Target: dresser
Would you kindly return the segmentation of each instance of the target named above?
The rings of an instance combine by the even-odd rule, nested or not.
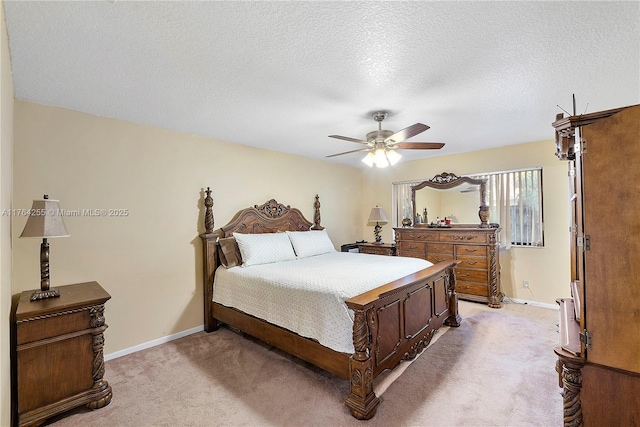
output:
[[[391,256],[396,256],[396,246],[397,245],[393,244],[360,243],[357,245],[360,253],[373,254]]]
[[[29,426],[42,424],[46,419],[75,407],[85,405],[91,409],[100,408],[110,403],[112,396],[111,386],[103,379],[104,371],[103,349],[104,341],[103,333],[107,327],[104,316],[105,303],[111,297],[96,281],[58,287],[60,297],[30,301],[31,291],[22,292],[15,309],[15,368],[17,396],[18,426]]]
[[[640,105],[576,116],[557,115],[555,123],[557,156],[568,164],[571,217],[569,232],[571,259],[571,281],[563,293],[571,297],[559,298],[559,339],[554,351],[558,358],[556,367],[563,392],[564,426],[640,426],[640,281],[640,148]]]
[[[498,250],[498,245],[500,228],[462,227],[453,226],[449,228],[433,227],[395,228],[397,255],[404,256],[422,258],[435,264],[442,261],[457,260],[461,262],[455,269],[456,291],[460,299],[487,303],[491,307],[500,309],[503,296],[500,284],[500,270]]]

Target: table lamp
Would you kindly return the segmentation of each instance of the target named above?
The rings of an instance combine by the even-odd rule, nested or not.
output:
[[[375,222],[376,224],[374,229],[375,241],[376,244],[384,244],[381,240],[380,232],[382,228],[379,224],[386,224],[388,221],[381,207],[375,206],[377,207],[372,208],[369,219],[371,223]]]
[[[66,237],[70,236],[64,224],[58,200],[49,199],[48,195],[44,195],[44,200],[34,200],[31,210],[25,226],[20,238],[43,238],[40,254],[41,270],[41,281],[40,290],[36,290],[29,299],[33,301],[60,296],[58,289],[50,287],[49,262],[49,246],[47,238]]]

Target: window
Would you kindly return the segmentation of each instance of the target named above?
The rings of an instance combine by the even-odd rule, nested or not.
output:
[[[392,197],[393,201],[392,216],[392,223],[394,227],[398,227],[402,226],[402,220],[406,218],[410,219],[414,222],[412,205],[411,198],[411,186],[416,185],[423,181],[407,181],[403,182],[392,183]]]
[[[544,243],[543,235],[542,196],[542,167],[528,169],[481,174],[473,177],[487,179],[487,196],[491,214],[490,221],[499,223],[502,227],[501,238],[501,244],[505,245],[543,247]]]

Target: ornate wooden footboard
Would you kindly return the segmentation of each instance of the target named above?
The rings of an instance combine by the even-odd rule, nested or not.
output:
[[[272,200],[262,205],[242,210],[225,226],[214,232],[211,191],[207,188],[205,202],[205,233],[201,234],[204,253],[204,322],[207,333],[216,330],[221,323],[229,325],[291,354],[350,381],[350,392],[345,403],[355,418],[368,420],[375,415],[379,400],[373,391],[373,379],[386,369],[393,369],[403,360],[413,359],[429,344],[434,334],[443,324],[456,327],[460,325],[453,267],[457,266],[457,261],[445,261],[407,276],[350,299],[345,304],[354,311],[353,340],[355,352],[351,354],[341,353],[323,346],[315,341],[237,310],[213,302],[213,281],[216,268],[219,264],[218,238],[230,237],[235,230],[245,233],[267,233],[281,231],[305,231],[321,229],[318,196],[315,202],[314,224],[306,220],[300,211]]]
[[[444,324],[456,327],[460,325],[455,288],[453,269],[458,263],[454,261],[440,263],[350,299],[345,304],[355,312],[353,332],[354,352],[350,359],[350,392],[346,402],[353,416],[359,419],[370,419],[374,414],[379,401],[373,391],[372,380],[385,369],[393,369],[403,360],[411,360],[427,347],[436,331]]]

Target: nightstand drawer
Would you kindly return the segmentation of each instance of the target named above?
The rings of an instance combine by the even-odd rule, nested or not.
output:
[[[20,385],[18,387],[18,411],[22,414],[49,405],[80,393],[85,390],[91,389],[94,383],[92,376],[93,357],[92,344],[93,340],[91,334],[85,334],[71,338],[21,350],[17,365],[17,370],[21,373],[20,381],[24,383],[46,385],[46,387],[41,387],[34,393],[32,388]],[[73,362],[72,372],[66,369],[58,368],[69,363]]]
[[[391,256],[396,256],[396,245],[386,244],[364,243],[366,244],[358,244],[358,248],[360,253],[369,254]]]
[[[18,321],[16,329],[17,331],[17,344],[20,345],[62,335],[78,331],[84,330],[90,327],[90,314],[88,309],[77,309],[72,311],[56,313]]]

